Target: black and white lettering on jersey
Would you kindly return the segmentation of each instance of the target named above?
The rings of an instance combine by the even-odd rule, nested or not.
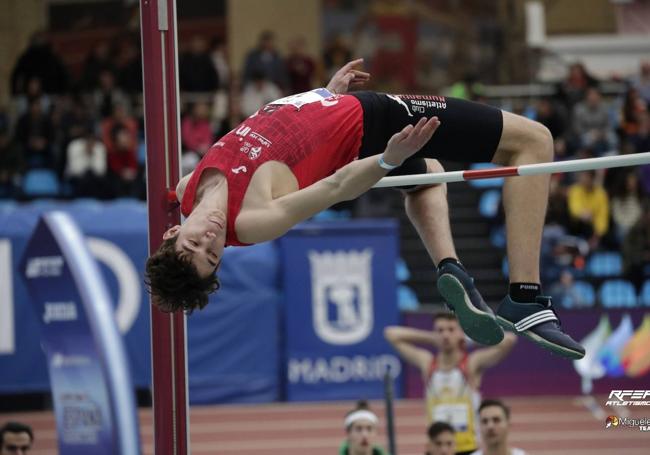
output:
[[[270,148],[272,142],[262,135],[252,130],[252,128],[245,125],[240,125],[235,131],[235,135],[239,136],[240,148],[240,152],[245,153],[250,160],[255,160],[260,157],[264,148]]]

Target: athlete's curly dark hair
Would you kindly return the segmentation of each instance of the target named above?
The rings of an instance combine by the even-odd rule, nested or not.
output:
[[[185,311],[189,314],[196,309],[201,309],[207,305],[209,294],[219,289],[220,284],[216,274],[211,274],[207,277],[202,278],[192,263],[179,257],[175,249],[176,236],[164,241],[156,252],[147,259],[145,274],[145,283],[152,297],[153,303],[164,312]]]

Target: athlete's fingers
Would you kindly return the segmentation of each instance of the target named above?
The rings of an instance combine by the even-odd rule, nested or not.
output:
[[[414,127],[413,125],[409,124],[408,124],[400,131],[392,136],[389,142],[397,143],[397,144],[401,143],[407,139],[412,131]]]
[[[426,122],[422,127],[419,132],[418,140],[422,147],[430,140],[437,129],[441,123],[437,117],[433,117]]]
[[[370,73],[353,69],[353,70],[349,71],[355,75],[355,79],[369,80],[370,78]]]
[[[351,70],[355,66],[362,63],[364,59],[363,58],[359,58],[351,61],[344,65],[339,71],[340,72],[347,72]]]

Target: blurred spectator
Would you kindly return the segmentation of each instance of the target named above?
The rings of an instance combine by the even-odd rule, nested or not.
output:
[[[647,112],[647,105],[645,100],[641,96],[637,88],[631,87],[626,91],[621,112],[620,126],[622,131],[625,135],[633,135],[638,134],[643,122],[643,117]]]
[[[642,153],[650,150],[650,112],[646,110],[638,113],[638,127],[636,133],[628,135],[626,139],[630,146],[630,149],[628,153]]]
[[[189,50],[181,55],[179,61],[179,74],[180,90],[190,92],[213,92],[219,88],[219,81],[217,72],[213,64],[212,59],[207,47],[207,42],[203,37],[196,35],[191,40]]]
[[[570,158],[567,142],[563,137],[558,137],[554,139],[554,161],[562,161]]]
[[[584,298],[575,286],[574,276],[570,270],[563,270],[560,275],[560,279],[550,287],[549,293],[553,298],[554,302],[565,308],[579,308],[588,306],[588,302]]]
[[[65,150],[70,141],[82,136],[88,129],[94,129],[94,120],[91,116],[89,111],[82,98],[78,97],[71,97],[69,107],[63,111],[59,124],[59,127],[63,135],[62,145]]]
[[[71,183],[74,197],[85,197],[104,198],[108,196],[106,177],[107,167],[107,153],[104,144],[99,141],[92,130],[87,130],[84,135],[71,141],[67,148],[66,155],[67,155],[65,175],[66,179]]]
[[[100,74],[105,71],[115,74],[116,70],[111,54],[110,42],[103,40],[95,44],[85,61],[81,77],[81,89],[85,92],[92,92],[100,85]]]
[[[570,219],[568,207],[567,192],[566,187],[562,185],[560,178],[556,177],[552,177],[550,181],[548,206],[546,216],[546,225],[555,224],[565,227],[568,227],[570,223]]]
[[[0,455],[25,455],[31,450],[34,439],[33,429],[28,425],[17,422],[6,422],[0,429]]]
[[[138,172],[138,166],[136,153],[137,143],[128,128],[120,124],[116,124],[111,131],[111,148],[107,147],[107,156],[108,166],[111,173],[111,180],[114,185],[114,194],[119,197],[124,197],[135,196],[138,190],[136,179]]]
[[[586,260],[590,250],[588,242],[582,238],[569,234],[566,226],[548,221],[543,230],[541,246],[542,283],[552,283],[560,279],[560,274],[562,270],[567,268],[580,270],[584,268]]]
[[[104,119],[101,123],[101,135],[102,141],[106,146],[109,153],[114,147],[112,134],[116,126],[121,126],[127,129],[130,133],[132,142],[136,145],[138,136],[138,124],[135,118],[130,115],[126,104],[122,103],[117,103],[113,106],[112,115]]]
[[[53,51],[44,32],[38,31],[32,36],[28,47],[25,51],[18,59],[12,71],[11,78],[11,94],[17,95],[26,93],[28,81],[33,78],[39,79],[43,87],[43,91],[48,94],[60,94],[65,92],[68,87],[68,77],[67,72],[61,60]]]
[[[52,125],[49,116],[44,113],[42,109],[42,105],[39,99],[34,99],[29,104],[28,111],[19,118],[15,130],[15,140],[22,148],[25,161],[28,167],[47,167],[54,168],[55,162],[52,151],[51,142],[53,134]]]
[[[646,199],[643,206],[642,216],[632,228],[628,232],[624,240],[622,252],[623,253],[624,273],[627,279],[633,282],[639,291],[646,276],[650,276],[650,203]]]
[[[346,44],[342,36],[336,34],[329,42],[326,46],[323,55],[323,60],[325,68],[324,80],[330,80],[336,71],[348,62],[352,60],[352,53],[350,49]]]
[[[360,400],[352,411],[348,412],[344,421],[344,427],[347,435],[346,438],[339,448],[339,455],[385,455],[385,451],[381,447],[376,444],[378,433],[378,418],[375,413],[370,410],[368,404],[365,400]]]
[[[119,104],[127,106],[130,104],[126,95],[121,89],[116,86],[115,76],[110,70],[102,70],[99,75],[99,85],[95,90],[92,97],[95,116],[101,118],[105,118],[111,115],[115,106]]]
[[[536,116],[536,120],[548,128],[552,135],[556,139],[562,137],[567,129],[567,116],[565,111],[550,98],[542,98],[537,102]]]
[[[595,87],[597,84],[597,80],[588,73],[585,67],[582,63],[574,63],[569,67],[569,71],[567,77],[560,85],[560,92],[565,105],[569,110],[578,102],[584,99],[586,92],[589,87]]]
[[[117,69],[117,83],[119,87],[127,93],[131,95],[142,93],[143,89],[141,48],[137,37],[128,37],[121,41],[115,60],[115,64]]]
[[[282,91],[288,89],[288,82],[285,64],[275,46],[275,37],[273,32],[267,30],[260,34],[257,47],[248,52],[245,61],[243,69],[243,85],[245,86],[259,78],[259,75],[271,82]]]
[[[454,455],[456,451],[455,430],[451,425],[445,422],[434,422],[428,427],[427,434],[428,438],[426,455]]]
[[[474,452],[472,455],[526,455],[526,452],[521,449],[510,447],[508,442],[510,427],[510,410],[501,400],[483,400],[479,407],[480,428],[481,436],[481,449]]]
[[[23,166],[21,151],[11,139],[8,116],[2,111],[0,111],[0,197],[12,196],[15,177],[19,174]]]
[[[204,102],[196,102],[190,109],[190,113],[183,118],[181,129],[182,137],[182,142],[185,150],[195,153],[202,157],[215,141],[210,119],[210,108],[208,104]]]
[[[603,187],[595,183],[595,171],[583,171],[578,173],[578,181],[569,187],[568,194],[568,203],[572,224],[572,230],[576,235],[580,235],[589,239],[591,248],[596,248],[599,243],[601,238],[608,232],[609,224],[609,205],[608,196]]]
[[[639,75],[631,79],[632,84],[638,91],[643,99],[645,100],[646,104],[650,105],[650,61],[641,62],[640,67]]]
[[[102,121],[101,127],[102,135],[102,141],[106,147],[109,173],[115,177],[115,193],[120,196],[133,196],[138,189],[136,178],[138,169],[137,156],[138,134],[138,125],[136,120],[129,115],[124,104],[116,104],[111,116]]]
[[[621,242],[629,230],[641,217],[642,195],[637,174],[633,171],[627,173],[619,176],[619,181],[612,194],[611,200],[612,218],[614,222],[618,240]]]
[[[306,41],[304,37],[300,36],[293,39],[289,44],[289,53],[286,60],[287,69],[289,81],[289,93],[295,94],[311,90],[314,85],[314,80],[316,69],[316,64],[313,58],[306,53]]]
[[[44,112],[48,112],[52,103],[51,97],[43,93],[41,80],[36,77],[31,77],[27,82],[26,91],[22,94],[14,97],[14,101],[17,115],[21,115],[27,112],[29,104],[32,100],[36,100],[40,102],[42,111]]]
[[[265,78],[264,74],[260,72],[254,72],[251,77],[250,81],[245,86],[241,95],[240,102],[240,109],[243,117],[247,117],[253,114],[260,108],[266,104],[282,97],[282,91],[273,82]]]
[[[219,82],[220,89],[224,89],[228,87],[230,82],[230,66],[228,61],[227,48],[226,43],[221,38],[215,37],[212,41],[210,55],[213,65],[217,73]]]
[[[470,100],[476,100],[482,96],[484,91],[484,87],[479,81],[475,74],[467,73],[463,79],[453,84],[450,88],[450,96],[452,97]]]
[[[603,102],[602,97],[598,89],[594,87],[591,87],[586,90],[586,96],[584,101],[578,102],[575,106],[573,114],[573,128],[581,147],[588,147],[594,149],[597,155],[601,155],[606,152],[610,151],[616,144],[616,139],[614,131],[610,124],[609,109],[607,105]]]

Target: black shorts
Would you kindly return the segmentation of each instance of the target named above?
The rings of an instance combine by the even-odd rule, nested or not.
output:
[[[431,140],[416,154],[387,175],[408,175],[426,173],[426,164],[423,158],[433,158],[466,163],[483,162],[491,162],[495,153],[501,137],[503,126],[503,117],[500,109],[486,105],[454,98],[424,95],[391,95],[367,91],[350,93],[360,101],[363,111],[363,136],[359,159],[383,152],[391,136],[401,130],[408,124],[414,124],[422,117],[430,118],[437,115],[441,123]]]

